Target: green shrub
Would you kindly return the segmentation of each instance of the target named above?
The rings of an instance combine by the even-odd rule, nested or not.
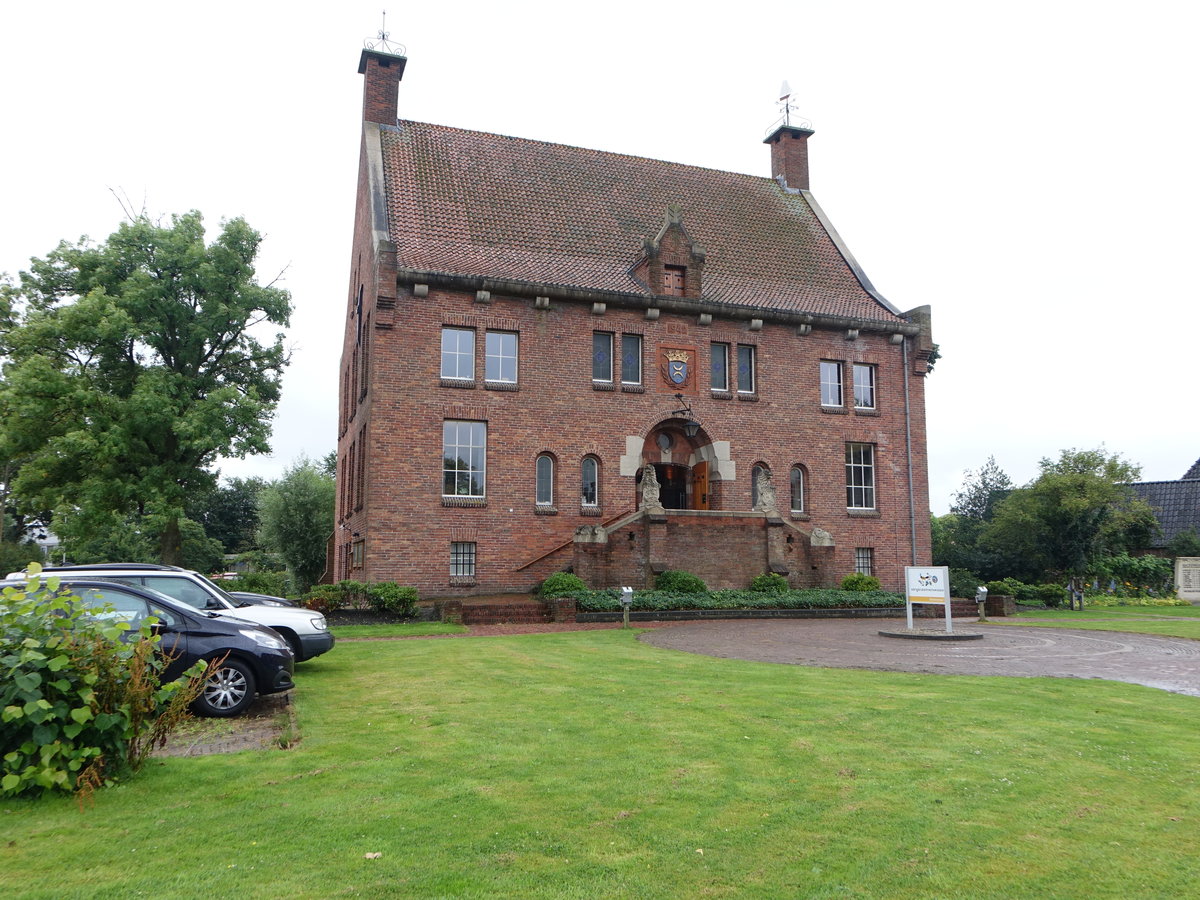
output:
[[[990,595],[1007,596],[1020,600],[1029,599],[1029,586],[1013,578],[1006,578],[998,581],[990,581],[985,583]]]
[[[969,570],[962,568],[949,568],[950,592],[952,597],[969,599],[974,598],[977,588],[984,584],[983,580]]]
[[[418,593],[416,587],[402,586],[394,582],[380,582],[368,586],[366,592],[368,607],[378,613],[389,614],[401,617],[410,617],[414,614]]]
[[[860,573],[851,573],[843,578],[841,584],[842,591],[876,591],[880,590],[880,583],[878,578]]]
[[[707,592],[708,588],[704,581],[695,575],[684,571],[672,570],[660,573],[655,580],[655,591],[661,591],[690,594]]]
[[[18,544],[3,540],[0,544],[0,577],[10,572],[22,571],[32,562],[42,563],[44,557],[41,549],[36,543],[28,542]]]
[[[239,574],[236,578],[223,580],[220,585],[229,591],[240,591],[256,593],[280,597],[286,597],[290,588],[289,579],[285,572],[280,571],[270,572],[260,571]]]
[[[575,595],[579,592],[586,590],[586,585],[576,574],[565,572],[560,572],[549,575],[541,585],[538,592],[540,596],[547,598],[555,598]]]
[[[751,583],[750,588],[753,591],[760,592],[775,593],[787,591],[789,587],[787,580],[782,574],[769,572],[755,576]]]
[[[156,652],[157,638],[147,621],[131,636],[128,624],[98,616],[67,591],[58,589],[58,579],[32,580],[25,590],[5,588],[0,612],[0,797],[74,791],[82,799],[100,786],[130,776],[140,768],[145,758],[187,716],[187,706],[198,695],[205,666],[200,662],[180,679],[162,686],[158,679],[165,663]]]
[[[301,598],[301,604],[305,607],[323,613],[329,613],[344,608],[347,604],[347,600],[342,589],[339,585],[317,585]]]
[[[1066,590],[1062,585],[1043,584],[1035,586],[1032,599],[1038,600],[1048,607],[1055,608],[1059,606],[1064,602]]]
[[[805,589],[780,592],[765,592],[749,590],[719,590],[697,594],[660,591],[639,591],[635,593],[632,610],[646,612],[682,610],[895,608],[903,608],[904,601],[903,595],[884,591],[845,591],[838,589]],[[577,608],[580,612],[621,612],[620,590],[616,588],[583,591],[575,596]]]

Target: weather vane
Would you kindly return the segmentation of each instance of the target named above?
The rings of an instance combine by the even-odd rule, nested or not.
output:
[[[781,114],[781,118],[777,124],[781,124],[786,127],[791,126],[791,112],[797,108],[792,100],[792,91],[786,79],[781,85],[779,98],[776,102]],[[811,131],[811,122],[806,119],[798,119],[797,126]]]
[[[381,26],[375,38],[368,38],[364,40],[365,49],[382,51],[393,55],[406,56],[406,49],[404,45],[391,42],[389,38],[389,34],[386,30],[386,10],[382,10]]]

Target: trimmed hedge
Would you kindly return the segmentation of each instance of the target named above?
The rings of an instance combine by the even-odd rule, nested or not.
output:
[[[647,590],[635,591],[631,611],[645,611],[748,609],[827,609],[850,608],[891,608],[904,606],[904,595],[885,591],[847,591],[839,589],[810,589],[779,592],[767,592],[748,590],[719,590],[698,594]],[[620,590],[615,588],[576,592],[574,596],[578,612],[621,612]]]

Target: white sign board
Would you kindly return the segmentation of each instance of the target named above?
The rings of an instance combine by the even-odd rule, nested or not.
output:
[[[1175,581],[1178,598],[1194,603],[1200,603],[1200,557],[1177,557],[1175,563]]]
[[[952,633],[952,623],[950,599],[949,572],[948,567],[905,567],[907,627],[913,629],[913,616],[912,607],[914,603],[929,604],[942,604],[944,608],[947,633]]]

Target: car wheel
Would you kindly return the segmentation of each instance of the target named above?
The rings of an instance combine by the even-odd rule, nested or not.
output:
[[[207,679],[199,696],[193,704],[193,710],[201,715],[211,717],[231,717],[240,714],[252,703],[256,695],[255,681],[253,673],[247,665],[235,659],[225,659]]]

